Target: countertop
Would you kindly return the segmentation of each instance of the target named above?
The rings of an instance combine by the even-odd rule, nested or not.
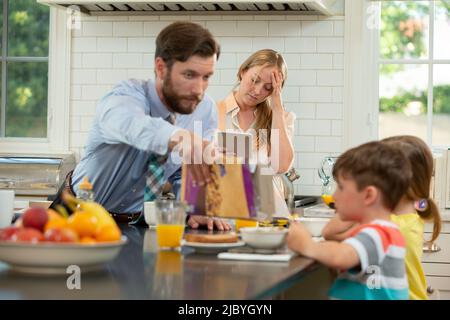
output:
[[[288,262],[263,262],[220,260],[215,255],[199,254],[188,248],[183,248],[182,252],[158,252],[156,244],[156,231],[141,227],[123,226],[122,231],[129,241],[116,259],[108,264],[99,272],[81,274],[81,289],[68,290],[67,283],[69,275],[57,276],[33,276],[14,273],[4,264],[0,263],[0,299],[187,299],[225,299],[261,299],[271,297],[294,285],[298,286],[308,276],[315,273],[321,266],[310,259],[298,256],[294,257]]]

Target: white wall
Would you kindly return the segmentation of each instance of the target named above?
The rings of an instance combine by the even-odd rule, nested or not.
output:
[[[317,169],[323,156],[341,153],[342,149],[343,98],[344,16],[338,16],[329,18],[314,16],[284,15],[257,16],[247,15],[227,16],[211,15],[207,16],[159,16],[82,17],[81,29],[73,32],[72,41],[71,74],[70,148],[80,157],[92,122],[97,100],[121,80],[129,78],[153,78],[154,41],[160,30],[174,20],[190,20],[200,23],[211,30],[221,44],[222,51],[215,74],[207,92],[216,100],[223,99],[236,83],[236,73],[239,66],[252,52],[264,48],[272,48],[282,53],[288,63],[288,78],[283,94],[286,107],[297,115],[294,145],[296,152],[295,166],[301,175],[301,179],[296,185],[296,194],[320,194],[320,182],[317,176]]]

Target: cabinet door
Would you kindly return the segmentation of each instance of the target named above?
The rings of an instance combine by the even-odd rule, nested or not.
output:
[[[422,262],[441,263],[450,263],[450,234],[441,234],[437,240],[434,243],[436,246],[432,248],[429,248],[423,252]],[[425,237],[428,239],[431,235],[425,232]]]
[[[433,299],[448,300],[450,299],[450,277],[441,277],[427,276],[427,282],[428,286],[431,286],[435,291],[431,298]]]

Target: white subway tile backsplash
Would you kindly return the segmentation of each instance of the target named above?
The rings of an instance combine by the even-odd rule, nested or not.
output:
[[[86,85],[82,86],[82,94],[81,98],[84,100],[97,100],[104,96],[111,88],[111,86],[103,85]]]
[[[334,57],[330,54],[301,54],[301,68],[310,69],[331,69],[332,67],[332,59]]]
[[[138,79],[143,79],[145,80],[150,79],[154,79],[154,72],[153,68],[149,69],[131,69],[127,70],[127,77],[123,79],[133,79],[131,78]]]
[[[73,69],[71,76],[71,80],[73,84],[81,84],[79,85],[88,84],[95,84],[97,83],[96,79],[96,75],[97,71],[96,70],[88,69],[75,69],[74,71]]]
[[[299,100],[299,90],[297,86],[287,86],[285,85],[282,91],[282,95],[284,103],[285,102],[298,102]]]
[[[300,90],[300,101],[303,102],[332,102],[333,100],[333,88],[329,87],[301,87]]]
[[[73,38],[72,41],[72,52],[74,53],[89,52],[96,52],[97,50],[97,38],[95,37],[81,37],[77,38]]]
[[[325,36],[333,36],[333,21],[301,21],[301,35],[304,36],[318,36],[316,37]]]
[[[268,22],[266,21],[237,21],[237,31],[236,29],[238,35],[243,37],[248,36],[268,36]]]
[[[333,120],[332,123],[332,135],[335,136],[342,136],[343,134],[343,130],[342,125],[343,121],[341,120]]]
[[[94,115],[95,114],[96,102],[91,100],[82,100],[78,101],[72,101],[71,103],[71,107],[72,113],[73,115],[78,117],[90,115]],[[81,117],[80,120],[81,122]]]
[[[300,34],[301,29],[300,28],[300,21],[270,21],[269,24],[269,36],[273,36],[288,37],[292,36],[293,37],[298,37]]]
[[[116,84],[123,80],[130,78],[128,74],[127,69],[99,69],[97,72],[97,83],[100,84]]]
[[[315,117],[315,104],[313,103],[298,103],[296,104],[295,105],[295,112],[297,115],[297,119],[314,119]],[[300,101],[301,99],[301,92],[300,94]]]
[[[103,22],[91,21],[87,21],[82,23],[83,32],[83,36],[96,37],[108,36],[112,36],[113,34],[113,22]]]
[[[237,30],[237,22],[235,21],[207,21],[206,24],[206,28],[211,31],[211,33],[215,35],[216,36],[233,36],[236,34]]]
[[[317,119],[342,119],[342,111],[343,107],[342,104],[330,103],[318,103],[316,106],[316,115]]]
[[[76,69],[84,67],[83,66],[83,55],[80,53],[72,53],[71,56],[71,65],[72,69]]]
[[[325,38],[318,38],[317,41],[317,52],[322,53],[342,53],[343,51],[343,47],[344,43],[343,38],[335,38],[327,37]]]
[[[114,54],[113,57],[113,67],[116,68],[142,68],[143,62],[142,60],[143,58],[142,54],[136,53],[128,53],[126,54]]]
[[[294,69],[299,69],[300,67],[300,57],[298,54],[292,53],[284,53],[282,54],[288,69],[288,78],[289,76],[289,70]],[[287,41],[285,44],[286,45]]]
[[[289,70],[288,73],[288,79],[289,85],[302,86],[312,86],[316,85],[317,81],[317,71],[311,70]]]
[[[116,37],[104,37],[106,38],[101,37],[103,38],[98,38],[97,47],[97,51],[100,52],[114,53],[121,52],[127,52],[127,38],[123,37],[124,38]]]
[[[243,37],[218,37],[218,40],[220,44],[221,48],[221,52],[236,53],[240,53],[244,52],[251,53],[252,51],[252,42],[247,39],[249,38]]]
[[[129,38],[128,41],[128,52],[131,53],[144,53],[155,52],[156,47],[155,46],[155,38],[151,37],[139,37],[137,38]]]
[[[343,70],[321,70],[317,71],[317,85],[320,86],[343,86]]]
[[[146,36],[152,36],[156,37],[162,29],[172,23],[172,21],[153,21],[149,22],[144,22],[143,27],[143,35]],[[139,36],[141,35],[137,35],[135,36]]]
[[[299,53],[309,53],[316,52],[316,38],[286,38],[285,41],[285,48],[286,52]]]
[[[125,37],[136,37],[143,36],[144,27],[144,23],[142,22],[132,22],[129,21],[125,22],[114,22],[113,25],[113,34],[114,36]]]
[[[298,136],[294,136],[294,142],[293,140],[294,148],[297,152],[314,152],[315,148],[315,137]]]
[[[342,54],[333,54],[333,69],[343,69],[344,67],[344,55]]]
[[[329,120],[299,120],[299,131],[298,131],[300,135],[309,136],[327,136],[331,135],[331,121]]]
[[[254,51],[265,48],[272,48],[282,54],[288,66],[288,77],[282,92],[284,105],[287,110],[295,113],[296,118],[293,142],[296,154],[295,165],[300,171],[302,178],[294,184],[297,194],[320,194],[320,183],[316,177],[318,167],[322,158],[327,155],[338,154],[342,151],[343,131],[344,20],[343,16],[330,17],[293,15],[195,15],[183,16],[183,20],[191,20],[209,28],[221,45],[221,55],[216,65],[215,73],[206,92],[216,101],[224,99],[237,83],[236,75],[239,67]],[[103,16],[82,18],[81,30],[73,30],[72,34],[71,79],[71,90],[70,147],[78,159],[83,155],[84,147],[92,122],[98,100],[120,81],[132,78],[141,79],[154,79],[154,57],[156,37],[162,29],[181,17],[176,15],[158,16],[154,15],[133,16]]]
[[[112,54],[102,53],[84,53],[82,58],[83,60],[83,68],[111,68],[112,66]]]
[[[322,152],[341,152],[342,150],[342,138],[340,137],[333,137],[329,136],[331,137],[316,137],[315,146],[315,151]]]
[[[256,51],[262,49],[269,49],[269,48],[279,52],[283,52],[284,50],[285,42],[283,38],[273,38],[259,37],[255,37],[253,38],[252,39],[252,45],[253,51]]]

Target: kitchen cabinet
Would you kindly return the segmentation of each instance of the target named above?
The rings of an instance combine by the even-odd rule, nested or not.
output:
[[[422,259],[422,263],[429,290],[433,291],[430,295],[430,299],[450,299],[450,219],[447,218],[448,212],[444,212],[441,234],[434,243],[434,245],[424,246],[424,251]],[[432,224],[425,224],[425,239],[430,239],[432,232]]]

